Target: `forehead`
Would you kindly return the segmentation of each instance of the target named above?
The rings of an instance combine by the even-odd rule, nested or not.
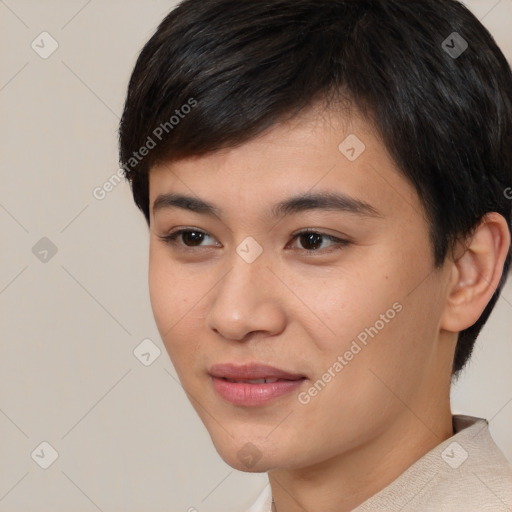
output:
[[[261,214],[261,210],[271,208],[275,213],[275,205],[287,198],[315,192],[324,193],[339,193],[383,211],[416,209],[422,211],[414,189],[397,169],[395,164],[371,124],[358,115],[345,116],[312,109],[291,120],[274,125],[264,133],[239,146],[220,150],[203,156],[190,157],[157,165],[152,168],[149,175],[151,208],[162,194],[177,193],[204,199],[231,214],[238,212]]]

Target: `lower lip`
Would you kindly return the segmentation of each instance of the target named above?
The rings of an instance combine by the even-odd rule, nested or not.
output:
[[[241,406],[255,406],[264,404],[297,390],[303,383],[306,379],[292,380],[282,380],[271,383],[254,384],[239,382],[231,382],[222,378],[212,377],[214,389],[222,398],[233,404]]]

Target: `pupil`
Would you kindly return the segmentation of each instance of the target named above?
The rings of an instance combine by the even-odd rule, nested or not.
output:
[[[200,244],[203,238],[204,234],[199,232],[191,231],[190,232],[186,232],[182,234],[183,239],[186,245],[191,245],[193,246],[197,241],[199,245]]]
[[[305,234],[301,235],[301,243],[308,248],[316,250],[317,248],[321,246],[322,242],[322,235],[314,233],[308,233],[310,234]],[[307,247],[308,245],[314,247]]]

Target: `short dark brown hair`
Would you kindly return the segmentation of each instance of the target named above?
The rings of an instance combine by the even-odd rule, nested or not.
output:
[[[277,122],[292,117],[319,98],[332,103],[350,100],[376,127],[401,173],[415,188],[423,204],[430,227],[434,259],[439,267],[457,240],[469,236],[486,213],[494,211],[504,216],[511,230],[512,162],[512,74],[507,61],[490,34],[472,13],[456,0],[210,0],[184,0],[163,20],[138,57],[130,82],[120,126],[120,161],[133,190],[134,200],[149,222],[149,170],[155,164],[243,144]],[[470,357],[475,341],[501,293],[511,262],[509,252],[500,284],[477,322],[459,334],[452,372],[457,374]]]

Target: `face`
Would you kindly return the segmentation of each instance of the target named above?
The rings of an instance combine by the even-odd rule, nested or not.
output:
[[[349,119],[310,110],[299,118],[279,125],[239,147],[153,167],[150,173],[150,255],[149,278],[151,302],[158,329],[183,386],[224,461],[239,470],[260,472],[278,468],[299,468],[316,464],[371,443],[404,418],[404,402],[411,408],[425,406],[425,389],[435,357],[447,278],[442,269],[434,270],[429,233],[422,206],[412,186],[402,177],[370,125],[355,115]]]

